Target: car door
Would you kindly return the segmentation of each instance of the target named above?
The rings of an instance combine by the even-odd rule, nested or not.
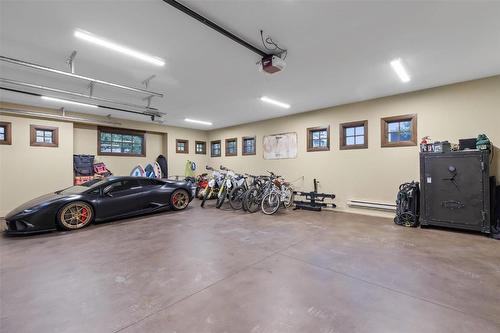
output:
[[[142,198],[143,194],[143,189],[138,180],[132,179],[126,179],[122,180],[118,180],[103,186],[102,195],[99,201],[98,208],[100,212],[100,216],[105,219],[124,215],[138,211],[143,209],[143,202]]]
[[[163,188],[164,182],[156,179],[139,179],[139,182],[143,188],[143,192],[144,194],[142,198],[144,207],[152,209],[158,208],[168,204],[169,200],[169,196],[166,189]]]

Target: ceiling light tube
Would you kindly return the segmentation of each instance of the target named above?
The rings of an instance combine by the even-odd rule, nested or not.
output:
[[[129,48],[115,43],[110,41],[94,35],[86,31],[80,30],[76,30],[73,35],[78,38],[95,44],[114,51],[145,61],[158,66],[165,66],[165,61],[157,57],[151,56],[146,54]]]
[[[261,101],[275,105],[286,109],[290,108],[290,105],[286,103],[281,102],[267,97],[265,96],[264,96],[260,98]]]
[[[391,61],[390,64],[402,82],[406,82],[405,83],[410,81],[410,77],[407,72],[405,68],[402,63],[402,60],[399,58]]]
[[[187,118],[183,119],[187,122],[199,124],[210,126],[212,125],[212,123],[207,121],[196,120]]]
[[[66,103],[81,106],[96,108],[99,106],[90,104],[77,102],[69,100],[62,99],[51,97],[45,96],[41,96],[42,99],[55,102]]]

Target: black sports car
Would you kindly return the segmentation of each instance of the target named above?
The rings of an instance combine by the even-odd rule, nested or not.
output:
[[[114,176],[99,180],[95,180],[36,198],[10,212],[5,218],[7,225],[6,234],[25,234],[59,229],[68,230],[80,229],[90,224],[94,221],[98,222],[154,212],[166,209],[180,210],[185,209],[194,196],[197,185],[189,180],[166,180],[138,177],[118,177]]]

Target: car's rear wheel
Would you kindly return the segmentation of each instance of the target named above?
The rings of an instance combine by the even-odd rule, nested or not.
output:
[[[91,206],[85,202],[80,201],[76,201],[68,204],[62,207],[57,216],[57,220],[58,224],[62,229],[67,230],[73,230],[80,229],[88,225],[92,222],[94,215],[93,210]]]
[[[189,195],[187,191],[182,189],[176,189],[172,194],[170,199],[171,203],[171,206],[173,210],[181,210],[186,208],[189,203]]]

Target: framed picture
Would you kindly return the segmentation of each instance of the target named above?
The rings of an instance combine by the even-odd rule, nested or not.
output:
[[[291,132],[289,133],[285,133],[269,135],[263,137],[263,155],[264,159],[268,160],[281,159],[289,159],[297,157],[297,153],[298,141],[296,132]]]

